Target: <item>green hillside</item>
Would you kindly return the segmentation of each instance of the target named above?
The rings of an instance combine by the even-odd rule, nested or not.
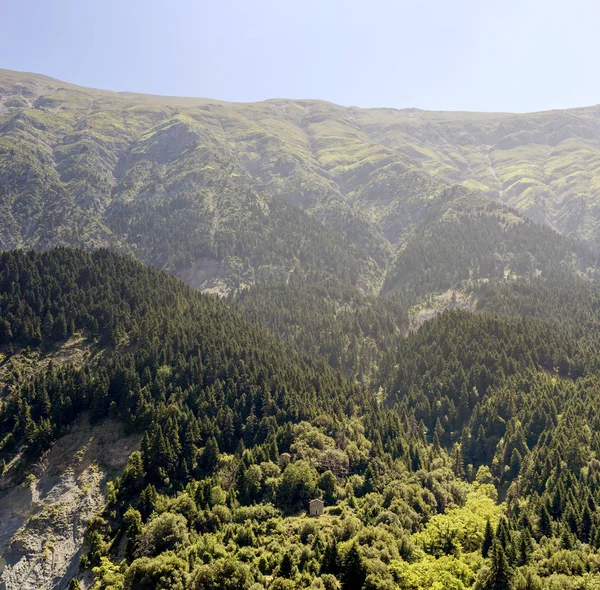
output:
[[[291,273],[300,273],[313,283],[332,278],[367,293],[393,289],[406,279],[398,278],[397,251],[442,217],[447,221],[458,190],[462,191],[458,210],[471,214],[482,209],[487,198],[514,208],[513,212],[498,206],[496,216],[519,223],[520,214],[596,246],[596,225],[593,151],[597,128],[595,109],[527,115],[436,113],[408,110],[346,108],[319,101],[274,100],[249,104],[225,103],[213,100],[160,97],[85,89],[36,75],[2,71],[0,77],[0,246],[45,248],[59,244],[89,248],[108,246],[133,253],[140,260],[175,274],[194,286],[221,293],[257,282],[287,280]],[[499,252],[499,257],[524,259],[531,251]]]
[[[347,108],[316,100],[273,100],[247,104],[86,89],[41,76],[0,70],[0,586],[10,589],[171,590],[540,590],[600,588],[600,359],[599,222],[595,183],[600,114],[596,107],[520,115]],[[322,499],[324,514],[309,517],[309,501]]]
[[[561,291],[560,277],[529,282],[488,282],[477,294],[486,312],[446,311],[405,337],[407,316],[398,300],[371,300],[338,286],[258,286],[229,301],[200,294],[174,278],[104,249],[93,253],[57,248],[45,253],[13,251],[0,255],[0,342],[2,490],[27,489],[41,496],[45,493],[35,460],[78,431],[81,418],[106,429],[115,420],[139,438],[124,470],[105,485],[105,505],[88,525],[68,573],[55,564],[63,542],[57,520],[66,507],[58,503],[34,514],[10,546],[3,545],[2,581],[30,588],[40,578],[63,587],[93,573],[93,589],[300,588],[384,589],[415,588],[590,588],[600,579],[600,546],[597,391],[599,362],[596,330],[574,329],[582,317],[596,324],[598,294],[583,278],[575,290]],[[316,496],[325,499],[325,514],[317,519],[305,516],[309,500]],[[75,338],[82,353],[55,361]],[[557,317],[567,302],[571,313],[555,324],[546,320],[548,309]],[[44,522],[42,548],[35,550],[36,523]],[[545,288],[556,294],[537,305],[533,304]],[[353,378],[349,381],[326,360]],[[309,309],[312,323],[303,326]]]

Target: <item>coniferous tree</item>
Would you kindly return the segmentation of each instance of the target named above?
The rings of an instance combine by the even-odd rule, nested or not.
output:
[[[579,538],[585,543],[589,543],[592,530],[592,517],[588,505],[586,504],[583,509],[579,525]]]
[[[202,466],[205,473],[209,474],[213,472],[217,465],[219,456],[219,447],[217,442],[214,436],[211,436],[208,440],[203,450],[201,460]]]
[[[489,519],[487,519],[482,546],[482,557],[487,558],[490,550],[493,544],[495,538],[492,526]]]
[[[294,565],[291,554],[287,551],[283,556],[278,569],[278,575],[283,578],[291,578],[293,573]]]
[[[321,564],[320,571],[321,574],[331,574],[335,576],[339,575],[341,566],[341,562],[338,550],[338,546],[336,540],[330,540],[326,546]]]
[[[530,532],[528,528],[524,528],[521,532],[519,540],[519,545],[518,560],[517,562],[519,566],[524,566],[528,564],[530,560],[533,549],[533,540]]]
[[[485,590],[510,590],[512,587],[513,571],[509,564],[504,550],[498,540],[495,540],[492,546],[491,553],[491,568],[487,579],[484,586]]]
[[[367,571],[362,557],[355,542],[350,548],[344,559],[340,574],[340,578],[342,582],[342,586],[343,590],[362,590],[366,577]]]
[[[544,536],[548,537],[552,536],[552,521],[546,505],[542,504],[540,508],[539,519],[539,528],[540,536]]]

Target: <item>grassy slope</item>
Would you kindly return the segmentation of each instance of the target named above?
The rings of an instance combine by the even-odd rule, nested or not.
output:
[[[321,101],[272,100],[253,104],[229,103],[207,99],[163,97],[85,89],[37,75],[0,71],[0,208],[4,220],[0,228],[0,245],[46,247],[59,243],[91,247],[109,245],[133,252],[138,258],[179,275],[198,287],[221,290],[266,279],[283,280],[299,270],[315,281],[333,277],[370,293],[392,283],[397,253],[420,231],[443,215],[448,219],[448,186],[462,184],[473,209],[480,211],[484,196],[503,202],[529,217],[555,227],[558,231],[594,242],[599,231],[595,181],[598,116],[594,108],[526,115],[429,112],[410,110],[345,108]]]

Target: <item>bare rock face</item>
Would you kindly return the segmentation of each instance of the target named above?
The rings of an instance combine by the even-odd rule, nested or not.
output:
[[[34,590],[66,588],[72,576],[76,575],[87,522],[102,509],[105,500],[104,495],[107,481],[115,476],[124,466],[131,452],[139,448],[140,438],[136,435],[125,436],[121,425],[107,420],[92,427],[84,415],[76,421],[69,432],[59,440],[36,467],[25,482],[0,491],[0,590]]]

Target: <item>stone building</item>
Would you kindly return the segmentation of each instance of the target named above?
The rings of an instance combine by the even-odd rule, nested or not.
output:
[[[324,504],[323,500],[319,499],[314,499],[309,502],[309,512],[310,516],[314,516],[317,517],[323,514],[324,510]]]

